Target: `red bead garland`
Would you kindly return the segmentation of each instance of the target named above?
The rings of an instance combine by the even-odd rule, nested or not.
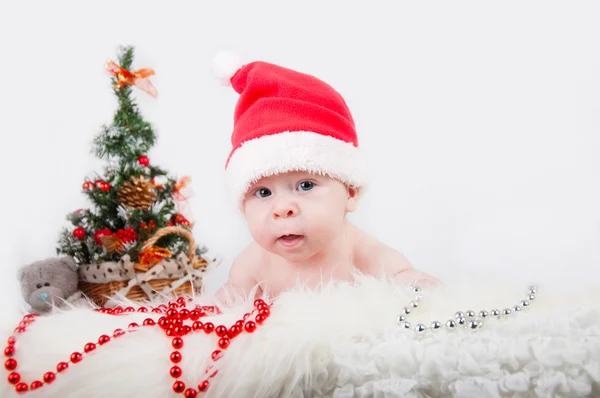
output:
[[[212,322],[202,322],[197,319],[213,314],[220,314],[220,310],[214,306],[203,306],[197,305],[192,309],[185,308],[187,303],[185,298],[181,297],[167,305],[162,304],[154,308],[139,307],[136,312],[150,312],[163,315],[157,320],[146,318],[141,325],[145,327],[157,327],[162,328],[166,335],[172,337],[171,344],[175,350],[170,355],[170,361],[174,364],[169,370],[170,376],[175,379],[172,388],[175,393],[182,394],[187,398],[194,398],[200,393],[206,392],[210,385],[210,379],[216,376],[218,372],[211,364],[206,370],[206,378],[195,388],[189,387],[179,378],[183,375],[183,371],[178,365],[182,359],[182,355],[179,350],[185,345],[182,337],[192,332],[204,331],[207,335],[214,332],[218,340],[217,344],[218,348],[212,352],[211,357],[213,363],[223,357],[223,352],[229,347],[233,339],[244,332],[253,333],[258,325],[265,321],[270,315],[270,306],[260,299],[254,302],[254,311],[244,314],[243,319],[237,321],[228,328],[224,325],[215,326]],[[111,336],[107,334],[100,335],[96,343],[90,342],[84,345],[83,353],[77,351],[70,354],[69,361],[57,363],[56,372],[47,372],[43,375],[42,380],[35,380],[29,385],[21,380],[21,375],[17,372],[18,362],[14,359],[17,336],[10,336],[7,340],[7,345],[3,351],[6,358],[5,369],[10,372],[6,380],[15,387],[15,391],[20,394],[38,389],[55,381],[57,375],[67,370],[70,364],[75,364],[81,362],[85,355],[91,354],[97,349],[97,345],[101,346],[108,343],[114,338],[119,338],[125,334],[137,331],[140,327],[137,323],[131,322],[128,326],[128,330],[116,329]],[[133,307],[119,308],[102,308],[94,311],[110,315],[118,315],[135,312]],[[35,321],[37,314],[27,314],[14,331],[15,335],[25,332],[28,325]],[[248,319],[255,314],[254,320]],[[189,321],[191,325],[184,324]]]

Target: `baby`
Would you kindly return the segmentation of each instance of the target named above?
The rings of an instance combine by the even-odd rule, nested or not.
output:
[[[273,298],[297,284],[315,288],[332,280],[351,281],[356,272],[378,276],[392,276],[403,282],[431,286],[439,283],[436,279],[415,269],[401,253],[385,245],[352,224],[345,216],[357,208],[361,192],[367,183],[366,168],[360,153],[353,119],[343,97],[329,85],[315,77],[265,62],[255,62],[239,67],[236,58],[226,54],[221,56],[218,74],[240,94],[234,116],[233,147],[226,164],[226,172],[254,240],[232,263],[228,282],[217,293],[218,300],[225,301],[237,295],[246,296],[252,292]]]

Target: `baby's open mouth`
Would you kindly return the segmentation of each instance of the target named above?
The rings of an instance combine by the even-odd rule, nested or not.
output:
[[[279,239],[287,240],[291,240],[302,237],[302,235],[290,234],[286,234],[288,235],[282,235]]]
[[[292,248],[297,246],[303,241],[304,237],[303,235],[290,234],[286,234],[278,238],[278,242],[283,246],[287,248]]]

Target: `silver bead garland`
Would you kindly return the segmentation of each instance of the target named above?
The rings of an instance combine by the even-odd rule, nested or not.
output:
[[[520,301],[519,304],[500,310],[496,308],[489,311],[483,309],[477,313],[472,310],[462,311],[458,311],[454,314],[454,318],[450,319],[444,323],[438,321],[434,321],[428,326],[422,323],[418,323],[413,327],[407,320],[411,313],[418,308],[423,297],[421,288],[417,286],[412,286],[413,291],[416,295],[414,300],[410,302],[408,306],[404,307],[397,319],[400,326],[405,329],[412,330],[419,335],[423,335],[430,330],[436,331],[441,329],[452,330],[459,328],[465,328],[471,330],[478,330],[484,327],[484,320],[491,319],[503,320],[513,316],[517,313],[529,308],[531,304],[535,299],[537,294],[537,286],[529,286],[525,299]]]

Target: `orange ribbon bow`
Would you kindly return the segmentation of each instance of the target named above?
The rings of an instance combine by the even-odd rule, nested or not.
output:
[[[108,59],[105,65],[105,71],[117,77],[118,82],[114,86],[120,88],[127,84],[136,86],[154,98],[157,98],[157,90],[147,78],[155,74],[154,70],[150,68],[144,68],[133,72],[121,67],[111,60]]]

